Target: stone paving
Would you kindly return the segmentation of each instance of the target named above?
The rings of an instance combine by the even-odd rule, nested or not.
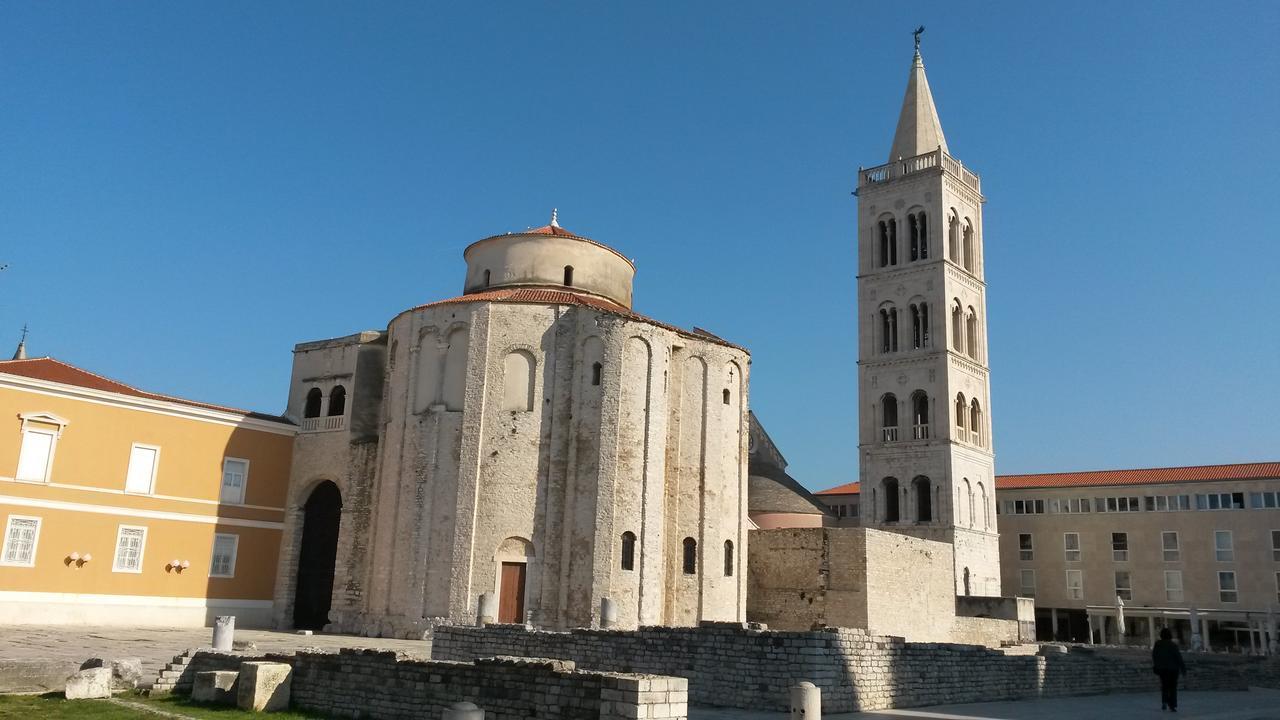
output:
[[[189,648],[211,646],[212,628],[59,627],[0,625],[0,659],[29,659],[81,661],[93,657],[141,657],[147,683],[174,656]],[[333,651],[344,647],[359,647],[395,650],[426,659],[430,657],[430,643],[425,641],[316,634],[305,636],[293,633],[237,629],[235,640],[253,642],[259,652],[290,652],[302,648],[320,648]]]
[[[1161,718],[1182,718],[1186,720],[1280,720],[1280,690],[1255,689],[1245,692],[1181,692],[1179,712],[1175,715],[1159,710],[1159,691],[1034,700],[965,704],[882,711],[868,713],[824,714],[825,720],[1141,720]],[[782,720],[788,714],[773,712],[754,712],[735,709],[695,708],[690,709],[689,720]]]

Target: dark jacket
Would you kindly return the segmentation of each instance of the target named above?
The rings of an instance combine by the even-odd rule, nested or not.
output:
[[[1174,672],[1185,674],[1186,670],[1180,651],[1174,641],[1161,639],[1154,644],[1152,652],[1153,669],[1155,673]]]

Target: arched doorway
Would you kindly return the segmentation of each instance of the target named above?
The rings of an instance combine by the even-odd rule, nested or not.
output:
[[[315,488],[305,503],[302,538],[298,564],[293,618],[295,629],[320,630],[327,624],[332,594],[341,509],[341,493],[333,482],[325,481]]]

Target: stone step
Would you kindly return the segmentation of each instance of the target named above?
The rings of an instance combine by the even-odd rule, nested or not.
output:
[[[184,654],[182,655],[174,656],[170,665],[186,665],[190,663],[191,658],[188,655]]]

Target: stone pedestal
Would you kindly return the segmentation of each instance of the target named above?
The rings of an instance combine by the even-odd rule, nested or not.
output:
[[[214,621],[212,645],[214,650],[225,652],[231,652],[233,648],[235,624],[235,616],[217,616]]]
[[[803,681],[790,688],[790,720],[821,720],[821,691],[812,683]]]
[[[479,596],[477,614],[477,625],[482,627],[487,624],[497,623],[498,604],[497,597],[494,593],[484,593]]]
[[[600,627],[606,629],[614,628],[617,624],[618,614],[616,604],[612,598],[606,597],[601,597],[600,620]]]
[[[292,667],[285,663],[252,661],[242,663],[239,675],[237,694],[237,705],[241,710],[264,711],[273,711],[286,710],[289,706],[291,686]]]
[[[237,685],[239,673],[235,671],[204,671],[195,674],[191,695],[192,701],[229,705],[233,706],[237,704]]]
[[[108,667],[94,667],[81,670],[70,676],[67,680],[65,690],[66,699],[81,699],[106,698],[111,696],[112,669]]]

